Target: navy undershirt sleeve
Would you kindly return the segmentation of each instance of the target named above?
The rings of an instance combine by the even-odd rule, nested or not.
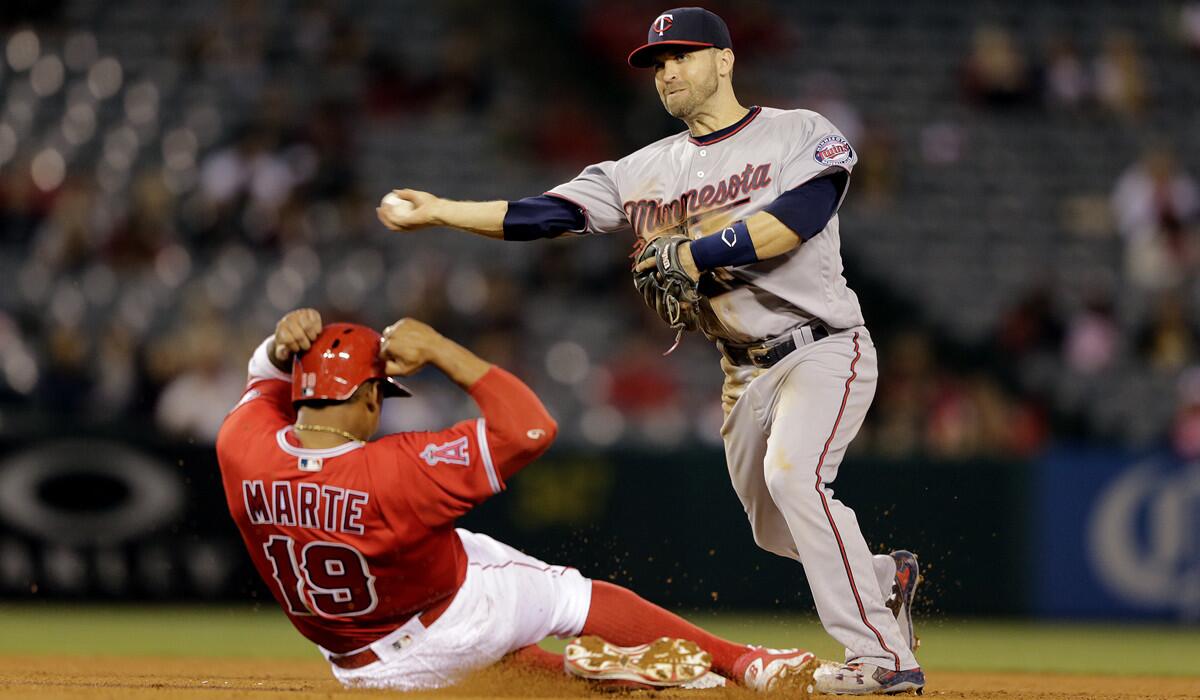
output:
[[[582,231],[586,224],[585,215],[579,207],[564,199],[549,195],[542,195],[509,202],[503,222],[503,239],[514,241],[528,241],[545,238],[553,238],[568,232]]]
[[[815,179],[783,193],[762,210],[772,215],[794,232],[805,242],[824,229],[836,211],[841,196],[848,182],[848,173],[840,171]]]

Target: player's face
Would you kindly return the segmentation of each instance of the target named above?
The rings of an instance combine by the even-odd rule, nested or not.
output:
[[[682,51],[675,49],[659,53],[655,60],[655,85],[661,100],[668,113],[677,118],[685,120],[695,113],[718,90],[718,70],[713,50]]]

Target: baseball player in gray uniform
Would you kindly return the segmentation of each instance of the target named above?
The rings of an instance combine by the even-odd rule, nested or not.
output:
[[[802,562],[824,628],[846,648],[846,664],[821,667],[815,675],[816,690],[840,694],[891,693],[923,689],[925,679],[914,654],[911,608],[918,580],[917,559],[907,551],[872,556],[852,510],[835,498],[829,486],[872,401],[877,381],[877,356],[856,296],[843,277],[837,210],[845,196],[858,154],[834,125],[817,112],[741,106],[732,87],[734,55],[728,29],[720,17],[699,7],[668,10],[652,20],[646,44],[629,54],[630,65],[649,69],[664,108],[687,125],[687,131],[659,140],[623,158],[588,166],[574,179],[538,196],[510,202],[459,202],[412,190],[392,191],[377,211],[382,222],[397,232],[444,225],[495,238],[523,241],[567,235],[633,232],[641,246],[670,233],[672,258],[701,291],[694,327],[716,343],[725,375],[723,436],[731,480],[749,518],[756,542],[765,550]]]

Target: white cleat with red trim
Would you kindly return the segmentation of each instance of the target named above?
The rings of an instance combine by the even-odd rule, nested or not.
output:
[[[791,691],[795,697],[808,698],[814,690],[813,675],[820,663],[811,652],[794,649],[779,650],[753,646],[734,663],[733,676],[746,687],[760,692]]]

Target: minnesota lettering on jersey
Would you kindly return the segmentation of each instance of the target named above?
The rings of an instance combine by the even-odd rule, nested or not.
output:
[[[242,480],[242,487],[244,503],[250,523],[257,525],[272,524],[362,535],[364,531],[361,521],[363,508],[369,501],[370,495],[364,492],[332,486],[307,483],[293,483],[289,481],[275,481],[266,486],[262,480]]]
[[[770,164],[757,165],[747,164],[741,173],[736,173],[712,185],[686,191],[677,198],[664,204],[661,199],[628,201],[622,204],[627,218],[635,232],[641,237],[662,232],[678,225],[690,223],[692,219],[702,214],[742,204],[746,201],[738,198],[751,192],[771,185]]]

